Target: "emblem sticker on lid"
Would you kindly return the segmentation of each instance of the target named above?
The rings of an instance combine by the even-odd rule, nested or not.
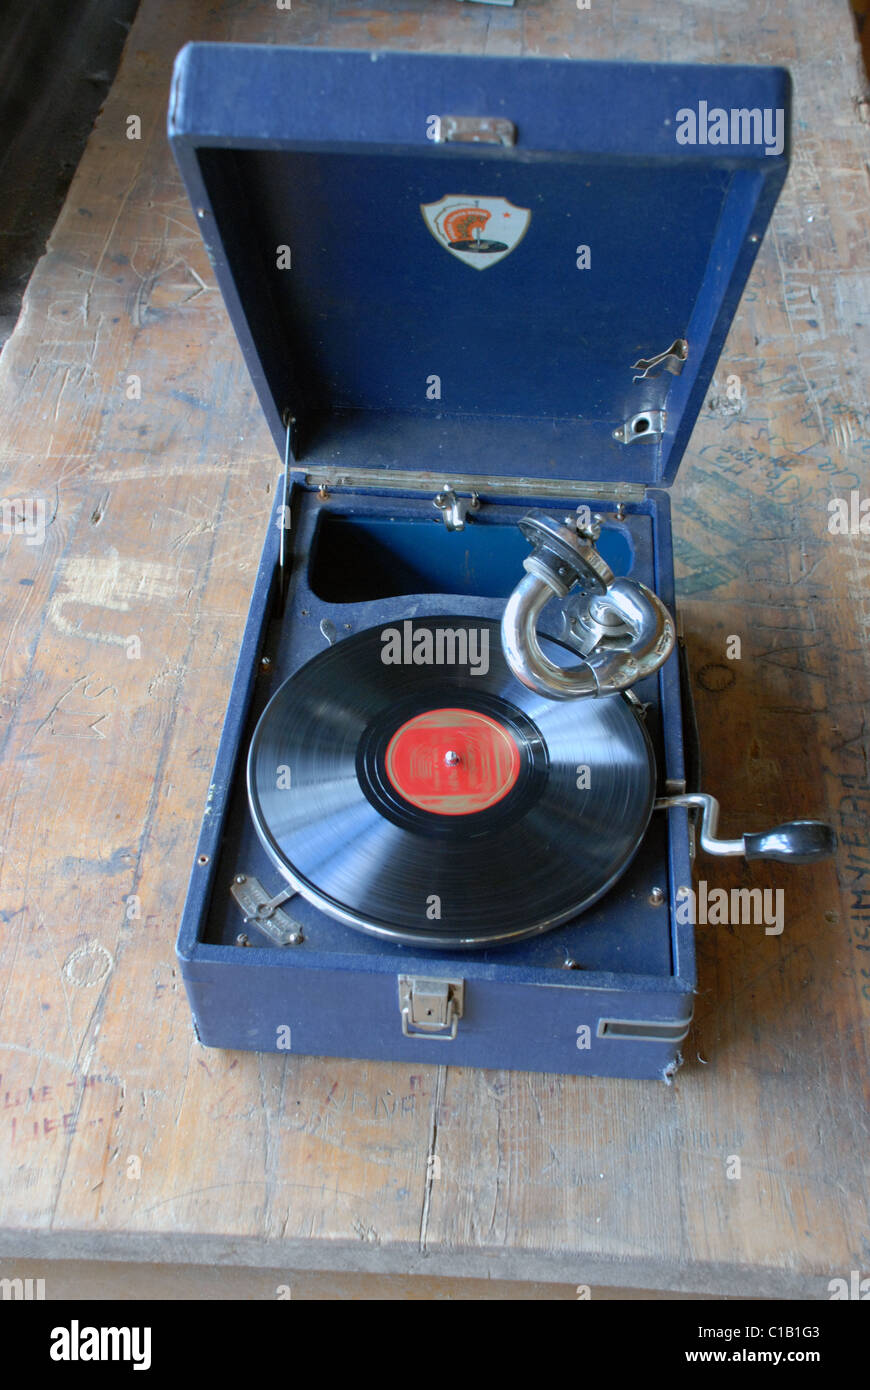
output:
[[[448,195],[436,202],[420,206],[428,228],[444,248],[459,259],[477,269],[485,269],[507,256],[521,240],[529,224],[532,210],[518,207],[500,197],[475,197],[463,195]]]

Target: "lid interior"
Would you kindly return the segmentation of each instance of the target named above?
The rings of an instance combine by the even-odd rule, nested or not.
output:
[[[642,137],[616,151],[596,148],[596,128],[561,134],[563,149],[527,147],[520,120],[517,146],[434,145],[420,132],[414,145],[313,138],[300,115],[294,132],[292,100],[281,138],[231,129],[223,143],[212,110],[208,134],[174,129],[173,140],[234,323],[279,446],[285,412],[297,420],[297,456],[306,466],[381,467],[407,470],[660,483],[673,479],[784,174],[785,156],[669,144],[644,154]],[[569,68],[574,91],[599,87],[605,69],[629,81],[633,66],[381,54],[386,77],[387,59],[411,61],[411,76],[425,102],[427,77],[442,64],[487,76],[499,92],[500,112],[518,113],[528,99],[527,85],[512,103],[509,78],[521,67],[540,77],[537,98],[547,101],[546,70]],[[453,254],[431,228],[423,209],[446,199],[486,208],[486,238],[500,247],[498,227],[528,222],[508,253],[484,265]],[[665,409],[664,432],[626,444],[613,433],[639,413]],[[657,356],[682,337],[689,347],[680,375],[658,368],[645,377],[635,363]],[[331,60],[367,57],[308,50],[264,50],[325,72]],[[768,83],[774,69],[660,69],[662,86],[672,86],[674,72],[693,74],[758,72]],[[352,102],[347,102],[346,127],[354,132]],[[477,94],[492,109],[495,97]]]

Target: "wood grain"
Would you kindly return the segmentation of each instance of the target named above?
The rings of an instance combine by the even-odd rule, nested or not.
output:
[[[728,1293],[826,1297],[828,1278],[868,1268],[865,1172],[870,920],[867,537],[829,535],[827,501],[868,485],[868,131],[860,57],[846,0],[804,5],[752,0],[574,5],[527,0],[510,9],[441,3],[295,5],[289,13],[262,4],[143,1],[114,84],[0,364],[2,498],[45,502],[45,539],[3,533],[0,1021],[0,1250],[7,1259],[102,1258],[480,1277]],[[684,1068],[671,1085],[211,1052],[196,1045],[173,954],[175,930],[254,574],[276,461],[164,138],[171,59],[188,37],[554,56],[788,63],[796,80],[795,163],[674,490],[678,577],[705,755],[705,783],[724,803],[724,833],[827,810],[843,837],[837,865],[765,874],[786,896],[786,929],[776,938],[753,926],[699,929],[700,990]],[[758,881],[744,865],[706,868],[725,887]],[[142,140],[126,139],[127,115],[141,115]],[[739,661],[725,655],[730,635],[743,641]],[[742,1161],[739,1181],[725,1176],[732,1155]]]

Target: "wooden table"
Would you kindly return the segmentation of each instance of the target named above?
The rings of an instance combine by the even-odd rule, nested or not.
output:
[[[6,1275],[19,1259],[109,1259],[477,1277],[594,1286],[827,1298],[828,1279],[867,1267],[864,1185],[866,1037],[870,990],[870,879],[867,693],[870,538],[828,533],[828,501],[868,485],[868,107],[847,0],[621,3],[520,0],[514,9],[409,0],[379,11],[351,1],[332,6],[143,0],[121,67],[0,364],[3,498],[45,503],[44,538],[12,533],[4,512],[2,893],[0,973],[0,1250]],[[188,37],[527,55],[787,63],[797,82],[794,167],[674,488],[679,586],[706,762],[705,785],[724,800],[724,833],[827,811],[842,836],[837,865],[764,871],[786,894],[786,929],[780,938],[750,926],[699,930],[700,986],[684,1069],[667,1085],[206,1051],[195,1043],[172,946],[260,546],[276,460],[164,137],[167,86],[174,53]],[[750,882],[745,866],[730,862],[715,874],[724,887]],[[725,654],[729,636],[742,638],[739,661]],[[141,117],[141,139],[128,139],[130,115]]]

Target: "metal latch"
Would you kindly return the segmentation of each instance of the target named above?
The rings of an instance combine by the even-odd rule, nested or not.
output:
[[[464,980],[441,980],[403,975],[398,977],[398,990],[403,1034],[408,1037],[422,1036],[434,1039],[453,1040],[457,1035],[459,1018],[463,1015],[464,1001]]]
[[[516,127],[511,121],[503,117],[486,117],[445,115],[438,118],[436,133],[436,143],[450,142],[498,144],[504,146],[513,146],[516,141]]]
[[[433,503],[441,512],[447,530],[456,531],[464,529],[466,522],[469,518],[469,514],[478,511],[480,507],[479,496],[477,492],[472,492],[470,498],[460,498],[448,483],[436,496]]]

